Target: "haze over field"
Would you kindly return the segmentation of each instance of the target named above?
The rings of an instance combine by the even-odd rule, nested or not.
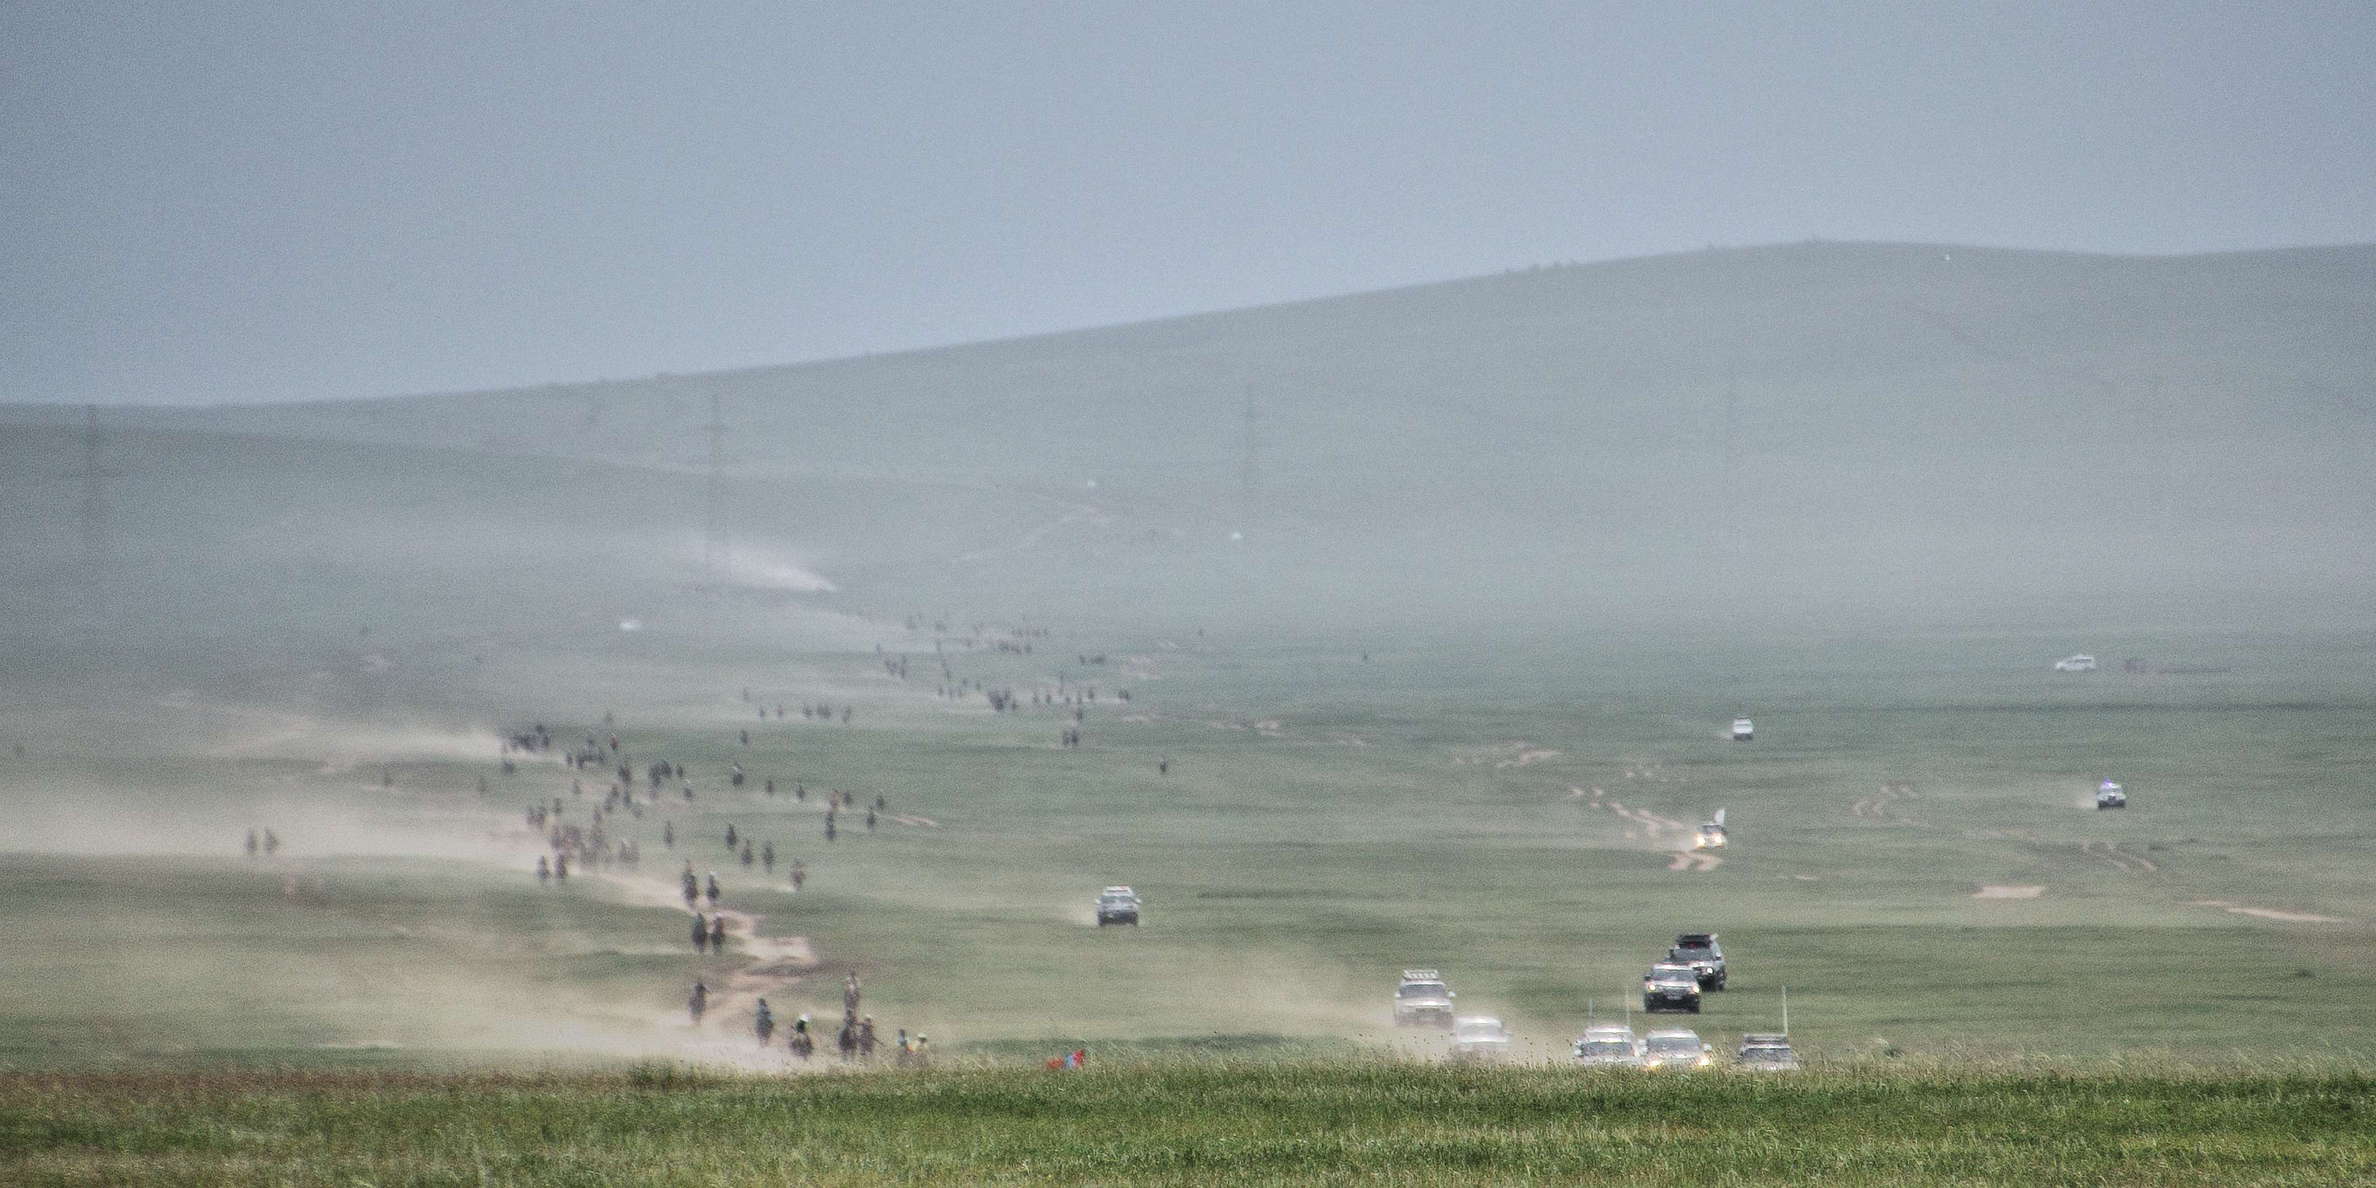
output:
[[[2345,248],[2173,258],[2075,256],[1924,245],[1806,244],[1540,270],[1382,293],[946,350],[714,375],[352,403],[110,411],[113,518],[135,623],[230,588],[242,602],[274,594],[224,580],[226,568],[305,567],[302,614],[344,614],[415,582],[434,600],[457,565],[575,608],[572,629],[652,610],[698,575],[710,403],[726,417],[723,524],[750,583],[885,612],[957,596],[982,609],[1059,606],[1076,615],[1175,603],[1191,616],[1236,606],[1277,622],[1414,621],[1455,609],[1482,622],[1592,616],[1690,629],[1720,620],[1779,623],[2146,620],[2238,624],[2275,612],[2338,623],[2366,611],[2376,537],[2376,249]],[[28,558],[8,585],[22,625],[81,601],[76,409],[8,408],[12,531]],[[451,625],[489,614],[452,606]]]
[[[2376,8],[1559,5],[292,5],[205,0],[143,9],[17,3],[0,10],[0,928],[0,1180],[909,1179],[1198,1183],[1251,1179],[1963,1182],[2367,1182],[2376,1036],[2376,372]],[[1610,1021],[1677,1034],[1586,1068],[1577,1036]],[[1411,1016],[1397,974],[1434,969],[1446,1018]],[[764,1159],[715,1141],[765,1117]]]

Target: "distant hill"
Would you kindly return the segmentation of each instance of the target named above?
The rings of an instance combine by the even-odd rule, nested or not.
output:
[[[737,539],[818,565],[852,598],[1211,615],[1605,621],[1953,619],[1971,615],[2243,617],[2364,612],[2376,560],[2376,246],[2143,259],[1918,245],[1810,243],[1551,268],[1382,292],[946,349],[715,374],[339,403],[108,411],[111,424],[200,448],[200,439],[326,443],[321,451],[268,450],[331,492],[346,473],[393,467],[452,485],[451,514],[498,527],[545,506],[545,532],[601,533],[627,519],[694,532],[711,398],[723,407]],[[194,475],[180,495],[196,534],[256,535],[223,487]],[[10,493],[70,515],[73,485],[51,476]],[[71,423],[80,410],[0,405],[0,424]],[[62,472],[76,461],[70,438],[45,437],[37,449]],[[581,501],[558,475],[601,491]]]

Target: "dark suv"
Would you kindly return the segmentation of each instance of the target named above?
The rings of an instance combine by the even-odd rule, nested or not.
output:
[[[1703,990],[1721,991],[1726,988],[1728,977],[1726,960],[1717,942],[1717,935],[1712,933],[1687,933],[1679,935],[1667,956],[1667,962],[1692,966]]]

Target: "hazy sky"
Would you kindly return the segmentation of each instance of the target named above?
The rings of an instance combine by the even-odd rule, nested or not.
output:
[[[562,3],[6,2],[0,6],[0,400],[208,402],[378,395],[746,366],[1021,334],[1442,279],[1540,262],[1821,237],[1910,239],[2129,252],[2177,252],[2376,239],[2376,4],[1931,4],[1108,3]]]

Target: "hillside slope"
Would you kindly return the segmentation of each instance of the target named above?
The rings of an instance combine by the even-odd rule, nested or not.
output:
[[[113,415],[140,427],[605,462],[681,486],[706,458],[710,398],[721,401],[732,471],[757,486],[857,482],[878,493],[928,486],[1068,513],[1017,516],[1021,549],[984,537],[999,566],[942,564],[953,551],[918,548],[913,517],[807,517],[787,543],[809,548],[836,532],[918,594],[1097,605],[1171,594],[1202,612],[1678,616],[1879,614],[1937,619],[1970,613],[2232,615],[2325,608],[2370,586],[2376,502],[2376,248],[2349,247],[2174,258],[2118,258],[1912,245],[1804,244],[1554,268],[1385,292],[941,350],[718,374],[333,404],[135,410]],[[756,500],[729,510],[738,531],[784,531]],[[0,418],[55,421],[70,411],[13,405]]]

